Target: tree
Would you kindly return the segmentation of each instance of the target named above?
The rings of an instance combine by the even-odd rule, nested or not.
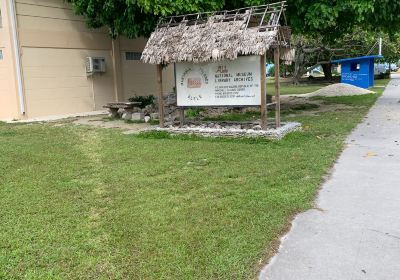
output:
[[[224,4],[223,0],[204,0],[200,1],[182,0],[160,0],[156,1],[152,0],[68,0],[72,5],[76,13],[84,16],[88,26],[92,28],[99,28],[104,26],[108,28],[111,36],[114,38],[120,35],[124,35],[129,38],[136,38],[142,36],[148,36],[154,29],[160,17],[178,14],[218,10],[222,8]]]
[[[326,80],[332,79],[331,61],[335,59],[362,56],[370,54],[378,54],[378,44],[379,38],[383,38],[383,46],[382,53],[386,62],[397,62],[400,58],[400,34],[398,33],[391,36],[389,34],[367,30],[357,27],[352,32],[344,34],[341,38],[335,39],[331,44],[324,44],[322,36],[316,36],[294,35],[292,42],[292,46],[296,49],[295,66],[293,77],[293,81],[296,85],[302,76],[307,72],[320,65],[322,66]]]
[[[373,33],[382,32],[392,39],[396,37],[395,32],[400,29],[400,1],[388,0],[377,1],[370,0],[287,0],[288,7],[286,18],[296,36],[293,44],[296,48],[296,64],[294,68],[295,82],[303,74],[308,67],[314,67],[317,62],[322,60],[327,63],[322,63],[324,72],[327,78],[331,78],[331,70],[330,58],[340,45],[340,41],[347,34],[352,34],[354,29],[367,31]],[[89,27],[96,28],[107,26],[113,39],[119,35],[124,35],[129,38],[145,37],[150,35],[160,18],[172,15],[237,8],[276,2],[279,0],[133,0],[66,0],[71,2],[76,13],[84,16]]]
[[[386,49],[385,56],[389,53],[394,54],[393,47],[396,41],[392,37],[396,37],[395,32],[400,29],[400,1],[350,0],[287,0],[288,6],[287,17],[289,25],[291,26],[294,34],[293,45],[296,49],[295,65],[294,70],[294,82],[298,83],[301,76],[306,72],[319,64],[322,66],[325,76],[329,81],[332,77],[330,59],[342,50],[349,54],[349,47],[360,51],[359,46],[351,45],[344,46],[340,43],[343,37],[349,34],[357,34],[353,30],[363,30],[364,34],[368,31],[369,38],[373,37],[377,39],[379,34],[385,34],[386,39],[385,42]],[[264,3],[265,1],[252,0],[244,2],[252,5]],[[364,44],[371,48],[374,43],[364,40]],[[386,51],[391,46],[392,51]],[[391,58],[396,60],[396,54]],[[397,53],[397,61],[399,57]]]
[[[288,0],[287,19],[295,34],[312,35],[324,34],[324,41],[330,42],[346,33],[350,33],[354,26],[361,26],[365,29],[384,31],[392,35],[393,30],[400,30],[400,1],[350,0]],[[224,9],[231,9],[248,6],[276,2],[277,0],[172,0],[69,0],[78,14],[84,15],[89,26],[95,28],[105,26],[109,28],[110,34],[114,37],[121,34],[131,38],[142,36],[148,36],[154,28],[160,17],[178,14],[191,13]]]
[[[314,68],[321,65],[326,79],[331,81],[332,77],[331,66],[332,66],[331,61],[336,52],[340,51],[341,49],[332,48],[329,46],[324,44],[322,36],[316,37],[317,36],[295,35],[292,40],[292,47],[296,49],[295,55],[293,77],[293,83],[298,84],[302,76],[308,71],[310,71]]]
[[[392,35],[394,30],[400,30],[400,1],[387,0],[383,1],[367,0],[287,0],[288,7],[287,16],[288,22],[295,34],[308,35],[314,35],[318,36],[323,33],[325,42],[330,42],[346,33],[349,33],[356,26],[375,31],[383,31]],[[267,3],[276,2],[276,0],[269,1],[261,0],[245,0],[243,1],[234,1],[236,6],[257,5]]]

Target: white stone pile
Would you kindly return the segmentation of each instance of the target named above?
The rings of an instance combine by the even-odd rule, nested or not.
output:
[[[333,84],[322,88],[314,92],[302,95],[304,97],[315,97],[317,96],[326,97],[347,96],[362,95],[374,93],[374,92],[369,90],[348,84],[342,83],[336,83],[338,84]]]
[[[201,125],[198,126],[194,125],[185,125],[181,127],[171,126],[163,128],[159,127],[151,128],[151,130],[160,131],[165,131],[175,135],[179,134],[183,134],[196,135],[208,137],[251,137],[249,138],[260,137],[278,140],[283,138],[287,134],[290,132],[301,130],[301,124],[296,122],[289,122],[287,123],[283,123],[282,126],[276,129],[274,128],[270,128],[266,130],[262,130],[261,127],[254,129],[255,128],[245,129],[239,128],[238,125],[226,126],[223,127],[218,124],[214,124],[214,127],[207,126]]]

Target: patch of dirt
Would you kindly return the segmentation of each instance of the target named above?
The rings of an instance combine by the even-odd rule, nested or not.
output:
[[[288,117],[297,116],[308,116],[319,115],[320,113],[338,111],[342,111],[351,110],[352,106],[347,105],[343,104],[327,104],[322,100],[314,100],[302,97],[288,96],[281,96],[281,106],[282,110],[299,110],[299,112],[294,114],[289,114]]]
[[[146,123],[130,123],[123,120],[111,120],[106,118],[106,116],[102,115],[103,116],[90,117],[78,118],[72,122],[73,124],[78,125],[84,125],[91,126],[99,128],[118,129],[131,132],[131,133],[138,132],[145,130],[151,126],[150,124]]]

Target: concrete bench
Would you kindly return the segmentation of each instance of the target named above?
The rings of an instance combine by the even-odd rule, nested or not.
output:
[[[110,112],[111,117],[117,118],[121,117],[120,116],[118,112],[120,109],[124,109],[123,110],[122,118],[127,119],[131,119],[132,117],[133,111],[135,107],[139,107],[141,104],[141,102],[116,102],[112,103],[108,103],[108,104],[103,106],[103,107],[108,109]]]

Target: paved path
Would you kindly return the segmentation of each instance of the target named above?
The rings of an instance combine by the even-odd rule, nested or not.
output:
[[[289,233],[284,239],[278,253],[261,273],[260,279],[283,280],[346,280],[350,279],[393,280],[400,279],[400,75],[393,75],[393,79],[382,96],[371,110],[367,117],[349,137],[347,141],[348,145],[334,167],[332,176],[323,186],[316,203],[321,210],[311,210],[297,216]]]

